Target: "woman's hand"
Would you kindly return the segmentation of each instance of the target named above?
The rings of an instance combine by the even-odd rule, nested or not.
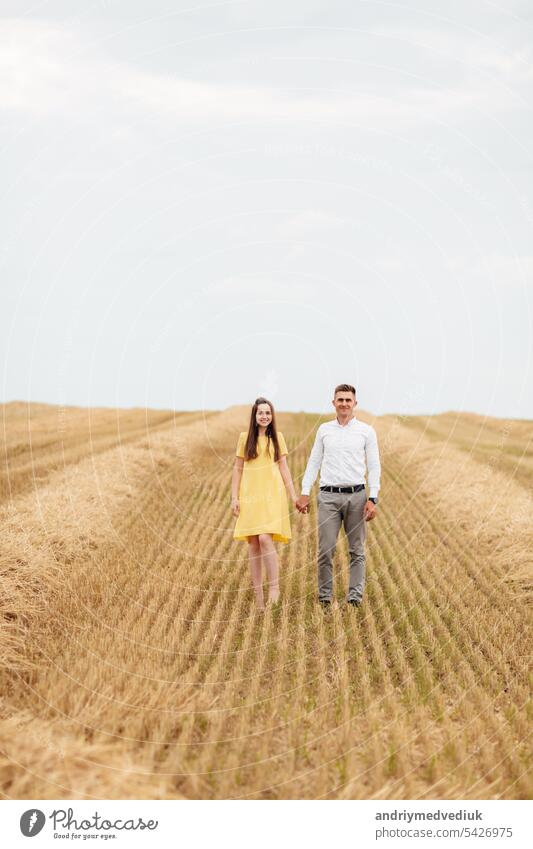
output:
[[[232,498],[231,506],[232,512],[235,517],[238,517],[240,513],[240,503],[238,498]]]

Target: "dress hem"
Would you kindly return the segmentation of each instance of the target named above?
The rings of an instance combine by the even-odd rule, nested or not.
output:
[[[273,541],[282,543],[286,544],[291,541],[292,537],[287,537],[280,534],[275,533],[268,531],[262,531],[253,534],[234,536],[234,540],[244,541],[248,541],[248,536],[257,536],[261,533],[268,534],[272,534]]]

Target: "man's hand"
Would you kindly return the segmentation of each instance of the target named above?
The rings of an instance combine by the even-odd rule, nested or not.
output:
[[[309,496],[301,495],[296,501],[295,505],[300,513],[308,513]]]
[[[364,521],[370,521],[374,519],[377,513],[377,507],[372,501],[368,500],[367,501],[364,508]]]

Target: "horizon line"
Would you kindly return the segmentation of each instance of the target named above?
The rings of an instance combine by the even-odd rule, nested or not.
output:
[[[127,406],[111,406],[103,404],[98,404],[91,406],[76,404],[64,404],[55,402],[15,399],[0,402],[1,406],[6,407],[11,404],[48,406],[64,409],[97,410],[142,410],[158,412],[181,413],[203,412],[212,414],[220,413],[235,407],[243,407],[252,408],[250,402],[238,404],[232,404],[224,408],[188,408],[152,407],[135,405]],[[375,418],[390,416],[398,416],[403,418],[418,417],[429,417],[447,415],[473,415],[485,419],[507,420],[533,423],[533,419],[525,417],[508,416],[504,415],[498,416],[473,410],[459,410],[449,409],[438,412],[423,412],[417,413],[393,411],[376,414],[361,407],[360,411]],[[321,410],[309,410],[305,409],[293,410],[280,409],[276,406],[276,414],[301,414],[322,416],[334,413],[331,409]]]

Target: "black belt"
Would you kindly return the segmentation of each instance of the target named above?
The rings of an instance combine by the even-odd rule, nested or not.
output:
[[[365,484],[361,484],[357,485],[345,487],[333,486],[321,486],[319,491],[324,491],[336,493],[352,493],[359,492],[365,489]]]

